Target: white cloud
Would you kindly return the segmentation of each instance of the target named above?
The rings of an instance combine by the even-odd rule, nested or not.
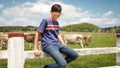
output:
[[[112,15],[114,13],[111,11],[106,12],[103,16],[103,17],[107,17]]]
[[[45,3],[49,1],[50,0],[38,0],[35,2],[40,2]]]
[[[1,17],[0,18],[0,25],[4,24],[5,20]]]
[[[117,16],[120,17],[120,15]]]
[[[111,27],[116,25],[120,25],[120,19],[118,18],[114,18],[113,15],[114,12],[110,11],[107,12],[102,15],[98,14],[97,13],[95,18],[91,17],[86,17],[80,18],[80,22],[86,22],[91,23],[97,25],[101,27]],[[97,17],[98,16],[100,17]]]
[[[7,16],[5,15],[11,15],[17,17],[41,17],[39,16],[43,17],[40,15],[47,15],[49,10],[48,7],[49,9],[49,5],[47,5],[40,3],[32,3],[26,2],[28,3],[25,3],[21,5],[16,6],[11,8],[8,8],[3,11],[3,15]]]
[[[62,19],[66,19],[69,20],[77,18],[86,17],[87,17],[91,16],[89,11],[83,11],[83,9],[78,8],[72,5],[62,4],[63,8],[63,12]]]
[[[16,26],[17,25],[22,26],[26,26],[30,25],[31,26],[37,26],[35,24],[37,23],[26,18],[16,18],[12,21],[11,25]]]
[[[87,18],[81,18],[80,21],[83,22],[89,22],[90,21],[90,17],[85,17]]]
[[[0,9],[4,8],[4,5],[0,4]]]
[[[107,27],[113,26],[117,24],[119,24],[120,20],[117,18],[106,18],[108,17],[104,18],[91,18],[87,17],[89,18],[82,18],[81,17],[80,22],[85,22],[92,23],[101,27],[102,27],[109,26]]]
[[[23,23],[24,22],[26,26],[27,24],[30,25],[28,24],[33,22],[29,21],[30,20],[37,18],[42,19],[40,18],[47,17],[48,17],[50,13],[50,8],[52,4],[57,3],[61,4],[63,9],[63,14],[60,18],[60,20],[65,21],[63,22],[70,21],[68,22],[72,21],[71,22],[75,19],[82,17],[90,16],[90,15],[89,11],[83,11],[82,7],[81,9],[76,7],[72,5],[68,5],[63,3],[57,2],[51,2],[46,4],[46,1],[42,0],[36,0],[38,1],[34,3],[28,2],[26,2],[20,5],[17,5],[13,7],[5,9],[3,12],[3,16],[9,17],[10,15],[12,18],[11,23],[14,23],[14,25],[21,25],[21,26],[24,24],[20,24]],[[39,22],[34,20],[33,20],[34,22]],[[16,23],[18,22],[22,22],[20,23]],[[36,23],[34,24],[38,25]],[[28,22],[30,23],[27,23]]]
[[[115,18],[103,18],[102,21],[103,23],[110,24],[115,24],[118,20]]]
[[[7,20],[3,19],[5,18],[0,17],[0,26],[4,26],[9,25],[9,21],[8,23]]]
[[[36,3],[38,4],[34,4],[31,8],[28,9],[30,13],[32,13],[37,14],[35,13],[43,15],[48,15],[50,13],[50,9],[49,5],[41,3]]]
[[[74,5],[66,4],[58,2],[53,2],[49,0],[49,2],[46,1],[48,0],[36,0],[38,1],[31,3],[33,2],[26,2],[20,5],[21,4],[8,8],[4,9],[3,13],[3,17],[0,17],[0,22],[5,22],[3,23],[5,24],[1,23],[3,24],[0,23],[0,25],[18,26],[26,26],[30,25],[37,26],[39,25],[41,19],[45,17],[48,17],[50,13],[50,8],[52,4],[57,3],[61,4],[63,9],[62,13],[63,13],[59,20],[61,26],[64,26],[70,24],[74,24],[82,22],[89,22],[99,26],[103,27],[103,25],[112,25],[110,26],[120,23],[120,20],[117,18],[112,18],[112,15],[115,13],[112,11],[108,11],[102,15],[100,15],[100,13],[91,14],[91,12],[87,10],[85,10],[81,7],[75,7]],[[8,20],[7,18],[11,17],[9,18],[12,18]],[[95,18],[92,17],[95,16]],[[99,15],[99,19],[98,17]],[[119,16],[120,18],[120,15]]]

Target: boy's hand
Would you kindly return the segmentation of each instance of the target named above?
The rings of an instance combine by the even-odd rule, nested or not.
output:
[[[35,56],[39,56],[41,54],[39,50],[37,49],[35,49],[34,52]]]

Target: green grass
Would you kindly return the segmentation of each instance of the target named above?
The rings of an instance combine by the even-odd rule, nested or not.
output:
[[[0,68],[7,68],[7,59],[0,59]]]
[[[116,65],[116,54],[104,54],[100,55],[92,55],[84,56],[80,56],[74,61],[68,64],[66,68],[94,68],[107,66],[111,66]],[[90,48],[103,47],[115,47],[116,45],[116,38],[115,34],[109,33],[99,33],[101,34],[97,33],[99,34],[92,34],[92,43],[88,46],[84,47],[86,48]],[[33,59],[26,59],[25,63],[24,68],[41,68],[46,64],[50,64],[54,63],[53,59],[51,58],[37,58]],[[0,68],[7,68],[7,59],[0,59]],[[77,44],[68,44],[69,47],[74,48],[79,48],[81,47]],[[25,50],[31,50],[33,49],[29,47],[30,44],[26,42],[25,43]]]
[[[116,59],[115,54],[107,54],[105,55],[94,55],[84,56],[80,56],[74,61],[68,64],[66,68],[94,68],[108,66],[115,65],[116,60],[115,62]],[[36,59],[27,59],[25,64],[25,68],[41,68],[46,64],[50,64],[54,63],[53,59],[49,58],[41,58],[43,59],[38,58]]]
[[[111,33],[101,33],[99,34],[92,34],[92,39],[91,43],[87,46],[84,47],[86,48],[90,48],[103,47],[115,47],[116,45],[116,35]],[[68,44],[69,47],[74,48],[82,48],[77,44]],[[84,44],[84,41],[83,42]]]
[[[107,66],[111,66],[116,65],[116,55],[114,54],[103,54],[101,55],[94,55],[84,56],[80,56],[74,61],[68,64],[66,68],[94,68]],[[26,59],[25,62],[24,68],[41,68],[46,64],[50,64],[54,63],[53,59],[51,58],[37,58],[33,59]],[[0,68],[7,68],[7,59],[3,59],[1,60],[0,61]]]
[[[115,47],[116,45],[116,38],[115,34],[112,34],[108,33],[106,34],[93,34],[92,37],[92,44],[91,42],[90,46],[87,47]]]

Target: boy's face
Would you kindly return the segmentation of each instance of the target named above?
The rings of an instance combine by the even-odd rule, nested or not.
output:
[[[55,21],[60,17],[61,13],[62,12],[51,12],[51,16],[53,21]]]

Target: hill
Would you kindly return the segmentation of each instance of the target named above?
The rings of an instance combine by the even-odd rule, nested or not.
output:
[[[80,24],[75,24],[62,27],[59,28],[63,31],[72,32],[72,31],[77,32],[115,32],[120,33],[120,26],[109,27],[105,28],[100,28],[100,27],[93,24],[87,23],[78,23]],[[20,31],[36,31],[38,27],[32,26],[25,26],[27,27],[19,26],[0,26],[0,32],[7,32]]]
[[[62,31],[66,31],[71,32],[69,31],[82,32],[91,32],[101,30],[101,28],[100,27],[93,24],[87,23],[81,23],[79,24],[75,24],[62,27],[61,28]]]
[[[7,32],[20,31],[35,31],[37,28],[38,27],[30,26],[23,27],[21,26],[1,26],[0,28],[0,32]]]

